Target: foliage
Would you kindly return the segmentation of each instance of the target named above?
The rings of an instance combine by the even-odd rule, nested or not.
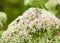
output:
[[[60,20],[53,15],[54,14],[46,10],[37,8],[30,8],[25,12],[24,12],[22,16],[20,16],[9,25],[7,31],[3,32],[1,39],[2,42],[5,43],[59,43],[60,41],[59,42],[60,38],[59,39],[60,36],[57,36],[56,36],[54,31],[60,29]]]
[[[60,0],[49,0],[45,5],[45,6],[48,10],[52,12],[59,18],[60,18],[59,15],[60,17]]]
[[[53,12],[55,10],[54,14],[58,8],[56,10],[56,6],[59,7],[56,5],[60,5],[60,4],[59,0],[49,0],[45,5],[47,9],[51,10]],[[53,4],[53,2],[54,2],[54,3]]]
[[[24,0],[24,4],[27,6],[31,6],[36,7],[44,8],[46,6],[44,4],[48,1],[46,0]]]

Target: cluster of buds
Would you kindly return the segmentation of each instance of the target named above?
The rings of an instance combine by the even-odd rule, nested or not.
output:
[[[28,8],[30,9],[26,10],[26,12],[24,12],[22,16],[20,16],[10,24],[9,25],[7,31],[3,32],[2,37],[1,38],[4,43],[23,43],[27,40],[31,40],[33,36],[34,35],[30,33],[35,33],[40,30],[43,29],[58,29],[60,25],[60,21],[56,16],[55,18],[54,14],[48,11],[43,9],[35,8],[31,7],[33,8]],[[30,43],[31,43],[31,42],[30,41]]]
[[[5,13],[4,12],[0,12],[0,27],[3,27],[3,24],[6,23],[7,19],[7,17]]]

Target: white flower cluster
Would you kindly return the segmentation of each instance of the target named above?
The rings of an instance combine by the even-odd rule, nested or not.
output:
[[[0,26],[3,27],[3,24],[6,23],[7,19],[7,17],[5,13],[4,12],[0,12]]]
[[[22,39],[32,39],[32,35],[30,34],[31,32],[36,33],[36,31],[41,30],[41,29],[51,29],[52,28],[52,29],[57,29],[60,26],[60,20],[54,16],[51,12],[49,12],[43,9],[35,8],[32,7],[32,8],[30,8],[26,12],[24,12],[22,16],[20,16],[9,25],[7,31],[6,31],[2,34],[2,37],[1,37],[3,41],[4,41],[5,43],[11,43],[15,41],[15,43],[24,43],[24,41],[22,41]],[[19,37],[21,38],[19,39]],[[14,37],[16,37],[14,38]],[[13,40],[13,39],[15,39]],[[55,28],[54,28],[55,27]],[[17,42],[16,41],[17,41]],[[22,41],[22,42],[21,41]]]

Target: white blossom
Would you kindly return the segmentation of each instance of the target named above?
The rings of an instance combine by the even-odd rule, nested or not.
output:
[[[48,11],[43,9],[35,8],[31,7],[33,8],[28,8],[30,9],[26,10],[26,12],[24,12],[22,16],[20,16],[10,24],[9,25],[7,31],[3,32],[2,38],[4,39],[4,35],[7,35],[7,37],[11,36],[10,37],[18,36],[17,35],[22,37],[19,38],[27,39],[25,38],[30,38],[31,40],[32,36],[33,35],[28,34],[32,32],[36,33],[36,31],[43,29],[48,29],[49,27],[49,29],[52,27],[56,27],[55,28],[58,27],[60,26],[60,20],[56,17],[53,15],[54,14]],[[53,30],[54,28],[52,28]],[[9,39],[8,37],[7,39]],[[9,41],[8,43],[10,43]],[[10,41],[11,41],[11,40],[10,39]],[[18,41],[19,41],[19,40],[18,39]]]

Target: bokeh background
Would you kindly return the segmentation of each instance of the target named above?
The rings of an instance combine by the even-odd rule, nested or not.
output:
[[[23,12],[24,12],[30,7],[37,7],[45,9],[50,11],[56,15],[54,16],[58,16],[56,17],[60,18],[60,0],[0,0],[0,10],[1,12],[5,12],[7,16],[7,22],[5,23],[3,28],[0,28],[0,38],[1,36],[1,35],[3,32],[4,31],[7,29],[9,24],[15,19],[19,16],[23,14]]]
[[[0,28],[0,38],[2,33],[2,32],[7,29],[8,25],[15,19],[20,15],[22,15],[22,14],[27,8],[24,4],[24,0],[0,0],[0,10],[1,12],[5,12],[7,16],[7,22],[5,23],[3,28]]]

